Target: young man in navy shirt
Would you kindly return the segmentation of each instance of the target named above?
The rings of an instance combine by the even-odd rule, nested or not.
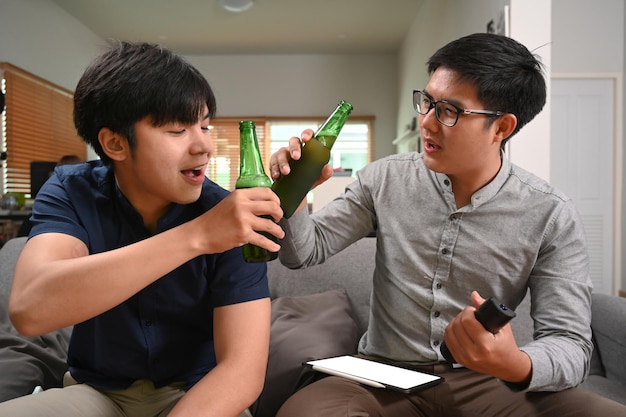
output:
[[[216,111],[215,97],[205,78],[181,57],[157,45],[121,43],[96,59],[83,75],[76,88],[74,118],[78,132],[102,160],[58,168],[39,193],[33,207],[32,232],[17,263],[9,309],[14,326],[24,335],[38,335],[74,324],[68,356],[70,386],[0,403],[0,415],[117,416],[237,416],[256,400],[263,387],[269,344],[270,304],[265,265],[245,263],[239,246],[249,242],[276,252],[280,246],[259,234],[264,231],[283,238],[283,230],[274,222],[258,216],[269,215],[277,221],[283,216],[278,199],[270,189],[256,188],[228,192],[205,177],[205,171],[214,150],[209,125]]]

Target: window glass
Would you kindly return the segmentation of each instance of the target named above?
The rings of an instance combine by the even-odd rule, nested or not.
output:
[[[370,122],[351,122],[349,120],[343,128],[332,149],[330,163],[335,170],[351,170],[352,175],[367,164],[370,160],[370,153],[369,138]],[[299,122],[288,121],[284,122],[269,122],[269,127],[270,149],[272,154],[283,146],[287,146],[288,139],[295,134],[299,135],[304,129],[308,128],[316,130],[321,122]]]
[[[289,138],[300,133],[307,128],[315,130],[325,119],[308,119],[304,120],[294,119],[266,118],[216,118],[212,123],[212,135],[214,143],[214,154],[210,162],[206,176],[226,189],[233,190],[238,176],[239,164],[239,134],[238,125],[240,120],[254,120],[256,125],[258,142],[265,170],[269,174],[269,162],[271,155],[283,146],[287,146]],[[349,119],[343,128],[332,149],[330,164],[337,171],[345,171],[344,175],[353,175],[371,160],[371,134],[373,118],[367,117]]]

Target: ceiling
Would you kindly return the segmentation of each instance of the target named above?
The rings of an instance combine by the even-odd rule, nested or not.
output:
[[[116,0],[96,1],[74,0],[51,0],[105,40],[145,41],[162,44],[184,55],[239,54],[300,54],[369,53],[394,52],[398,50],[418,12],[423,0],[255,0],[255,5],[243,13],[235,13],[224,10],[218,4],[220,0]]]

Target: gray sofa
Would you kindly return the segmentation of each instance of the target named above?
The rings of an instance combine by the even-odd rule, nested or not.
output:
[[[332,258],[324,264],[301,270],[290,270],[282,266],[278,260],[268,263],[268,274],[272,299],[272,325],[268,371],[264,391],[249,411],[256,417],[273,417],[279,407],[308,376],[302,370],[301,363],[306,360],[356,352],[356,345],[368,322],[372,272],[374,265],[376,238],[369,237],[360,240]],[[0,391],[0,397],[30,394],[37,384],[47,388],[59,385],[64,370],[69,328],[37,338],[24,338],[16,334],[6,316],[6,302],[16,259],[26,239],[17,238],[8,242],[0,251],[0,372],[3,376]],[[626,328],[620,320],[626,318],[626,299],[594,293],[593,300],[593,332],[596,349],[593,356],[591,374],[582,387],[626,404]],[[529,301],[525,301],[517,310],[517,317],[511,322],[518,342],[524,343],[532,339],[532,322],[529,315]],[[9,376],[14,382],[10,388],[5,388]]]

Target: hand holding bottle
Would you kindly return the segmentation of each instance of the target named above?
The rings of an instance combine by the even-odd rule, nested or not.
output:
[[[281,219],[282,213],[277,196],[267,187],[256,187],[251,188],[234,190],[214,207],[189,222],[188,237],[199,249],[202,254],[220,253],[248,243],[264,248],[271,252],[276,252],[281,248],[274,240],[265,236],[263,231],[279,238],[285,237],[281,227],[276,222]],[[260,217],[270,215],[271,219]]]
[[[354,107],[349,102],[342,100],[332,114],[302,146],[292,145],[294,137],[290,142],[290,159],[283,156],[283,162],[278,162],[280,171],[287,171],[288,174],[278,175],[271,188],[279,196],[285,219],[291,217],[295,211],[302,208],[307,194],[313,187],[320,183],[320,177],[324,179],[322,172],[325,168],[327,173],[331,149]],[[288,169],[284,167],[284,160],[290,165]],[[275,164],[270,172],[276,172]]]
[[[282,147],[273,154],[271,155],[270,164],[270,173],[273,181],[282,175],[287,175],[292,171],[289,164],[290,160],[300,160],[302,145],[312,139],[314,135],[314,131],[311,129],[306,129],[302,132],[300,137],[291,137],[287,147]],[[329,179],[333,176],[333,169],[330,164],[325,164],[319,178],[314,184],[313,188]]]

